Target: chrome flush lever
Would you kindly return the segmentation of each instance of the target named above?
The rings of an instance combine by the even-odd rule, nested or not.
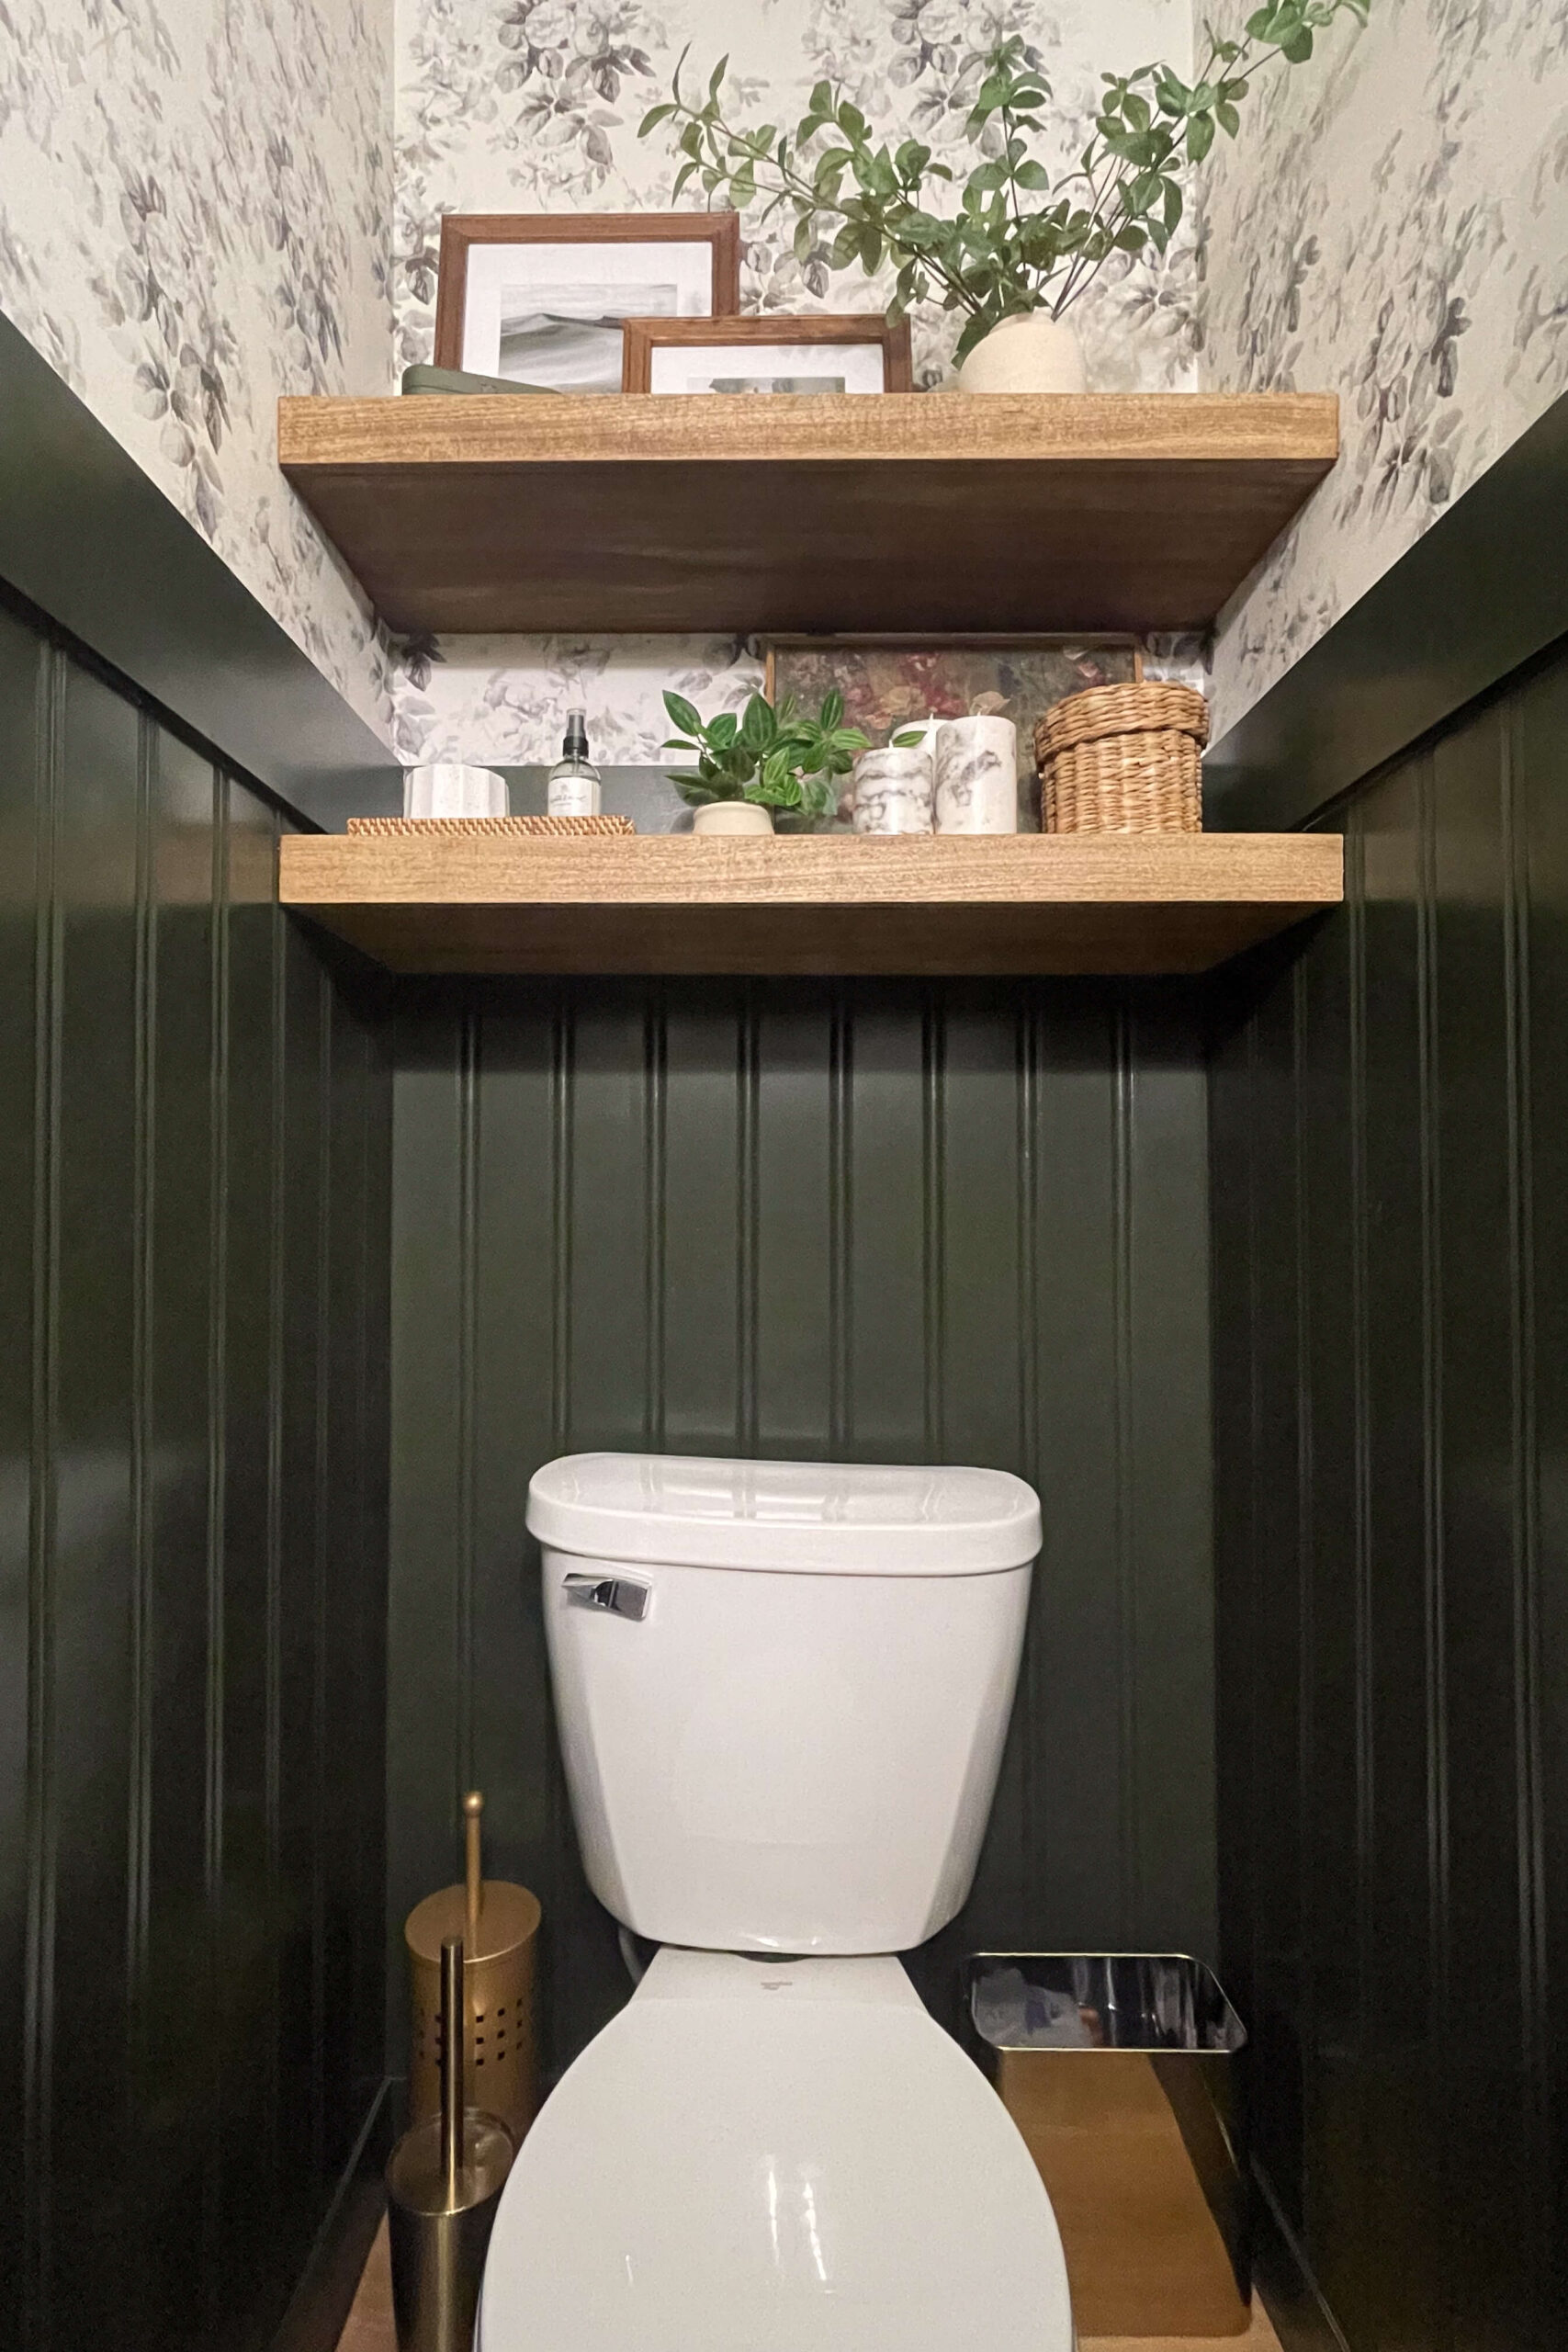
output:
[[[599,1577],[571,1571],[562,1579],[569,1604],[612,1612],[638,1622],[646,1616],[650,1588],[625,1578]]]

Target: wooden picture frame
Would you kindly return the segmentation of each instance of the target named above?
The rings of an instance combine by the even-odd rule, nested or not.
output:
[[[506,248],[541,261],[540,248],[573,247],[662,249],[686,281],[677,299],[704,307],[674,313],[698,324],[705,315],[734,317],[739,303],[740,223],[735,211],[602,214],[446,214],[441,222],[434,363],[438,368],[496,375],[512,374],[496,355],[491,364],[479,365],[471,345],[469,288],[481,270],[491,286]],[[707,266],[698,288],[691,248],[705,247]],[[626,285],[626,311],[646,313],[652,305],[635,300],[636,285]],[[649,252],[649,277],[657,256]]]
[[[873,348],[881,356],[882,392],[911,392],[913,386],[908,319],[865,313],[750,314],[744,317],[680,318],[629,318],[623,322],[624,392],[649,394],[655,391],[656,355],[666,352],[726,349],[745,351]],[[674,388],[660,386],[660,396],[675,396]]]

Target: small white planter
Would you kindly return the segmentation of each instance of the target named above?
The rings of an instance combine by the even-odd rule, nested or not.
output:
[[[699,807],[694,813],[693,830],[694,834],[754,836],[771,834],[774,831],[773,812],[770,808],[750,802],[736,800],[708,803]]]
[[[958,369],[957,387],[964,393],[1079,393],[1087,390],[1082,347],[1075,329],[1043,311],[1004,319],[976,345]]]

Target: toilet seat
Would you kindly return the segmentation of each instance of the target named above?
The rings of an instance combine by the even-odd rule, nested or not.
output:
[[[662,1948],[630,2001],[567,2072],[521,2148],[500,2206],[487,2263],[475,2352],[1073,2352],[1066,2274],[1054,2214],[1023,2142],[983,2075],[924,2009],[899,1963],[890,1957],[786,1961]]]

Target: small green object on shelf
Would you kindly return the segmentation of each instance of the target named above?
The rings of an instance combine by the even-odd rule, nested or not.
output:
[[[552,390],[499,377],[417,364],[404,369],[400,387],[402,394],[515,394],[548,397],[557,396]]]

